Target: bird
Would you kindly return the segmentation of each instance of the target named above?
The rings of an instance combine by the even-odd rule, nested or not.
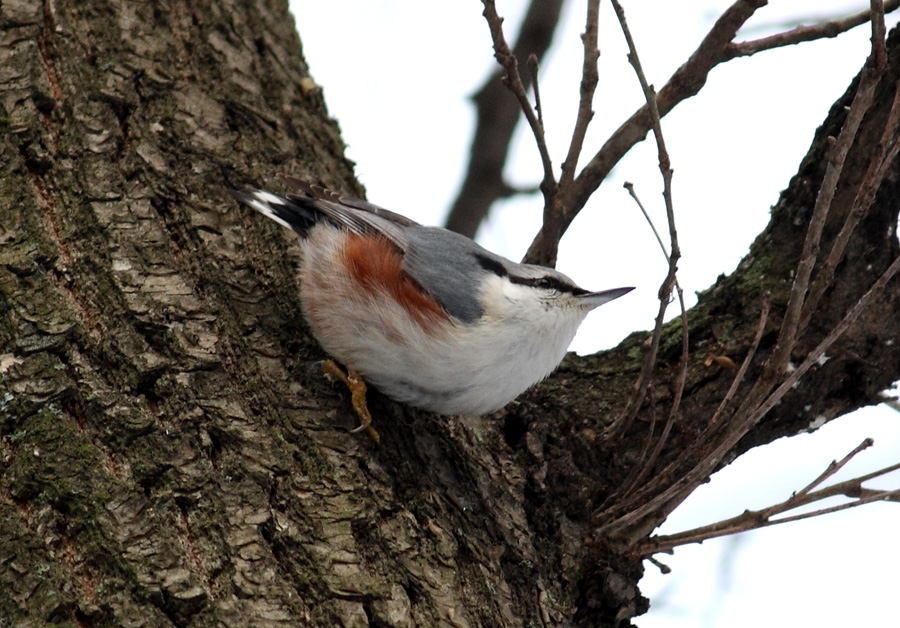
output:
[[[556,269],[512,261],[491,252],[466,236],[439,227],[425,226],[392,211],[297,178],[280,177],[301,192],[285,196],[254,188],[230,191],[234,198],[297,234],[301,244],[300,297],[303,315],[315,339],[332,359],[324,362],[321,370],[346,382],[362,428],[376,441],[379,437],[365,402],[366,382],[397,402],[445,415],[481,415],[500,409],[556,369],[588,312],[633,290],[632,286],[593,292],[581,288]],[[344,373],[334,360],[346,367]]]

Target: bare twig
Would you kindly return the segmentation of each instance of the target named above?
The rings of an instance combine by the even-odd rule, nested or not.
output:
[[[580,99],[575,126],[567,155],[563,162],[560,183],[563,188],[570,186],[574,178],[578,160],[582,151],[584,139],[590,122],[593,117],[592,105],[596,87],[599,81],[597,64],[600,54],[598,46],[599,11],[599,0],[588,0],[587,5],[587,13],[585,31],[582,35],[584,54],[580,92]]]
[[[630,476],[622,483],[622,487],[606,499],[604,504],[619,501],[644,479],[653,467],[661,452],[668,438],[678,410],[687,373],[688,339],[686,312],[682,290],[676,279],[675,285],[682,313],[682,355],[674,400],[661,434],[651,455],[646,457],[648,446],[653,437],[656,419],[653,404],[650,408],[651,422],[646,444]],[[632,184],[627,182],[623,185],[640,209],[655,236],[667,263],[671,263],[664,244],[653,222],[636,193]],[[639,378],[637,387],[639,391],[646,380],[648,392],[652,379],[648,373],[645,380]],[[626,421],[614,427],[619,435],[631,423],[626,417]],[[650,364],[645,360],[645,365]]]
[[[736,518],[674,535],[653,537],[635,550],[636,554],[645,556],[652,553],[666,552],[678,546],[694,543],[700,543],[709,539],[820,516],[878,501],[900,501],[900,489],[868,492],[863,496],[848,503],[777,519],[767,519],[761,511],[748,511]],[[821,500],[835,495],[817,495]]]
[[[473,238],[479,225],[495,201],[519,192],[505,182],[503,174],[514,131],[521,117],[518,100],[511,98],[501,79],[503,68],[491,74],[472,99],[475,106],[476,124],[466,174],[445,225],[452,230]],[[527,9],[512,51],[516,58],[525,59],[534,54],[540,62],[548,50],[559,22],[564,0],[531,0]],[[523,81],[530,81],[530,74],[523,75]]]
[[[888,167],[896,157],[900,144],[895,144],[882,160],[880,154],[875,156],[865,177],[857,192],[853,205],[811,287],[801,313],[800,326],[800,334],[805,330],[821,299],[826,291],[833,283],[835,272],[842,259],[853,232],[860,221],[867,213],[873,202],[878,189],[888,171]],[[900,119],[900,86],[898,84],[894,103],[888,123],[885,129],[885,140],[889,135],[892,140],[896,139],[897,124]],[[885,144],[884,140],[873,150],[877,153],[882,153]]]
[[[832,284],[837,266],[841,261],[852,234],[860,220],[866,215],[884,178],[900,147],[897,141],[897,132],[900,121],[900,84],[895,87],[894,98],[880,142],[873,149],[868,169],[862,182],[859,186],[850,211],[833,243],[829,253],[817,274],[803,307],[800,320],[800,334],[804,331],[809,321],[825,292]],[[883,70],[883,65],[886,58],[885,44],[883,39],[878,39],[877,33],[884,33],[883,14],[873,11],[873,48],[871,58],[874,63],[880,63],[879,75]]]
[[[881,295],[889,281],[900,272],[900,257],[899,255],[854,306],[792,373],[752,411],[740,410],[735,414],[741,419],[727,430],[719,442],[702,460],[673,482],[664,490],[623,515],[599,526],[594,534],[613,535],[629,530],[627,543],[638,539],[655,527],[659,513],[668,513],[709,476],[743,436],[765,416],[847,330],[876,298]],[[666,477],[666,469],[659,476]],[[603,517],[608,513],[599,513],[598,517]],[[648,488],[640,494],[647,494]]]
[[[669,411],[668,417],[652,454],[647,458],[647,445],[644,448],[636,465],[629,478],[624,481],[621,488],[607,498],[603,504],[619,501],[644,479],[653,467],[662,452],[674,424],[680,403],[685,380],[687,376],[688,336],[686,311],[684,304],[684,293],[676,278],[675,287],[677,292],[682,314],[682,353],[678,379],[675,391],[675,398]],[[651,229],[666,261],[670,263],[669,255],[653,222],[631,183],[625,183],[624,187],[640,209]],[[656,423],[656,416],[652,404],[650,408],[651,413],[650,428],[647,437],[648,446],[653,437],[653,433]],[[627,428],[627,423],[617,427],[620,433],[623,428]],[[639,379],[638,389],[644,383]],[[647,375],[648,387],[651,378]]]
[[[628,429],[643,402],[656,360],[664,317],[672,292],[676,287],[681,309],[682,333],[682,353],[673,404],[667,424],[648,466],[654,461],[662,446],[677,413],[686,377],[688,361],[688,326],[682,291],[676,280],[677,263],[680,257],[671,187],[672,171],[661,126],[660,115],[656,100],[656,93],[647,80],[642,68],[636,47],[621,5],[617,0],[612,1],[613,6],[629,49],[629,58],[644,93],[658,150],[658,161],[664,184],[664,198],[670,238],[670,252],[668,256],[668,271],[659,292],[660,305],[649,350],[645,354],[636,393],[620,416],[610,429],[610,434],[619,435]]]
[[[681,318],[682,328],[682,352],[679,364],[678,375],[675,382],[675,392],[666,423],[654,449],[649,458],[643,465],[635,481],[635,486],[643,481],[654,467],[666,444],[679,411],[680,405],[686,382],[689,353],[689,342],[688,325],[682,289],[676,282],[676,290],[682,314]]]
[[[652,380],[652,374],[655,367],[657,354],[662,333],[662,327],[669,300],[668,298],[662,298],[663,295],[671,295],[675,280],[674,274],[669,273],[660,289],[660,303],[656,317],[654,327],[647,350],[645,351],[635,393],[624,410],[611,426],[606,431],[604,438],[614,439],[620,437],[630,426],[637,414],[646,395],[649,386]]]
[[[539,62],[537,56],[533,53],[528,56],[528,66],[531,72],[531,76],[535,100],[535,109],[539,123],[542,129],[544,129],[543,112],[540,94],[539,81]]]
[[[858,130],[872,102],[885,65],[883,7],[879,13],[875,7],[880,4],[879,0],[873,0],[873,26],[872,51],[863,69],[858,88],[855,94],[846,119],[837,139],[830,148],[824,176],[816,199],[800,259],[791,288],[791,293],[777,343],[762,379],[777,378],[786,369],[796,342],[804,303],[808,292],[810,279],[818,258],[821,235],[837,189],[844,163],[856,138]]]
[[[671,78],[659,92],[659,111],[663,117],[679,103],[699,92],[712,68],[735,57],[751,55],[759,51],[836,35],[870,20],[871,13],[867,11],[846,18],[803,27],[756,41],[733,43],[736,32],[756,10],[766,4],[766,0],[737,0],[720,17],[692,56]],[[448,228],[472,236],[494,200],[515,192],[502,181],[502,171],[514,125],[513,117],[485,112],[486,103],[504,102],[494,94],[487,95],[487,85],[477,99],[479,119],[470,165],[461,191],[451,210],[447,223]],[[568,226],[612,168],[631,147],[644,139],[651,125],[646,106],[630,117],[609,139],[577,177],[571,191],[565,195],[565,202],[554,205],[552,222],[537,234],[525,257],[528,262],[550,264],[555,260],[558,241]],[[514,54],[521,58],[534,51],[539,59],[546,50],[558,18],[562,0],[531,0]],[[891,0],[885,3],[885,11],[894,11],[900,4],[900,0]]]
[[[816,40],[835,37],[854,28],[872,20],[873,14],[871,10],[867,10],[841,19],[830,20],[817,24],[800,26],[791,30],[755,40],[733,44],[730,48],[730,58],[749,56],[759,52]],[[888,0],[881,9],[881,15],[896,10],[900,5],[900,0]]]
[[[658,568],[663,575],[667,575],[667,574],[671,573],[671,568],[669,567],[652,556],[647,556],[646,559],[652,564]]]
[[[685,472],[685,454],[667,465],[630,497],[627,502],[622,501],[598,512],[596,521],[609,521],[598,526],[597,534],[621,535],[624,543],[633,542],[650,532],[660,519],[680,502],[717,467],[728,453],[784,396],[846,330],[900,269],[900,259],[895,260],[879,279],[795,371],[785,376],[787,362],[797,337],[800,308],[795,304],[802,304],[809,285],[810,272],[815,262],[821,231],[847,151],[852,143],[864,113],[872,99],[867,93],[873,90],[883,63],[879,2],[875,0],[873,4],[873,49],[864,71],[868,78],[860,82],[855,99],[838,139],[830,151],[830,159],[819,195],[793,290],[791,303],[783,325],[780,340],[783,344],[775,350],[776,357],[769,359],[770,366],[758,380],[729,421],[724,422],[724,429],[718,428],[725,406],[721,405],[709,427],[692,450],[695,456],[703,452],[703,457]],[[710,445],[706,444],[712,435],[716,440]],[[876,170],[886,169],[880,162]],[[731,386],[736,391],[737,380]]]
[[[765,297],[755,336],[749,350],[728,391],[707,426],[697,439],[692,448],[684,451],[677,458],[656,474],[655,480],[645,485],[628,500],[609,498],[601,506],[601,510],[609,504],[615,504],[599,516],[609,518],[614,516],[618,513],[625,513],[634,504],[650,498],[678,469],[682,468],[687,458],[702,458],[701,453],[721,430],[719,420],[728,404],[735,394],[755,354],[763,335],[767,321],[770,304],[770,300]],[[629,480],[626,484],[630,487],[638,484]],[[625,491],[617,491],[615,497],[621,495]],[[642,453],[641,462],[645,459]]]
[[[555,259],[557,242],[553,241],[557,233],[562,234],[610,171],[633,146],[644,139],[651,126],[648,106],[643,106],[620,126],[576,177],[574,184],[557,216],[559,224],[554,226],[553,232],[543,230],[536,235],[525,257],[526,261],[537,263],[547,259]],[[660,115],[664,117],[679,103],[697,94],[705,84],[709,73],[715,66],[744,54],[752,54],[748,46],[747,53],[739,52],[733,40],[737,32],[758,9],[766,4],[766,0],[737,0],[720,17],[692,55],[673,75],[660,91],[657,99]],[[870,11],[839,22],[845,31],[870,20]],[[818,32],[810,32],[810,39],[826,37],[827,27]],[[892,0],[885,5],[892,11],[900,4],[897,0]]]
[[[763,302],[760,319],[755,336],[748,352],[729,388],[712,417],[705,433],[710,433],[715,430],[724,411],[734,396],[750,365],[764,333],[770,306],[770,300],[767,296]],[[701,436],[701,444],[704,439]]]
[[[643,204],[640,200],[635,191],[632,183],[626,181],[623,186],[629,193],[633,200],[635,201],[652,231],[656,239],[668,264],[670,259],[670,258],[661,237]]]
[[[802,499],[816,487],[820,485],[826,480],[838,472],[858,454],[862,451],[872,446],[875,442],[870,438],[866,438],[855,448],[839,461],[832,461],[825,470],[808,485],[790,497],[785,503],[789,503],[793,500],[798,500]]]
[[[740,515],[708,525],[671,535],[653,536],[635,550],[637,554],[646,556],[658,552],[667,552],[678,546],[693,543],[697,543],[713,538],[818,516],[878,501],[900,501],[900,489],[890,490],[875,490],[862,488],[862,484],[871,479],[884,476],[900,468],[900,463],[883,468],[874,472],[817,490],[813,490],[841,469],[857,454],[872,445],[872,439],[866,439],[840,461],[832,462],[825,471],[806,487],[778,504],[756,511],[746,511]],[[836,496],[851,497],[851,502],[779,518],[775,517],[800,507],[815,503]]]
[[[553,172],[552,163],[546,143],[543,126],[539,120],[529,99],[524,85],[518,71],[518,62],[516,57],[509,48],[504,36],[502,28],[502,20],[497,13],[495,4],[493,0],[481,0],[484,7],[483,14],[488,23],[492,38],[496,59],[506,71],[505,84],[517,99],[535,138],[542,162],[544,174],[541,187],[545,197],[545,204],[550,204],[556,191],[556,182]]]
[[[642,368],[639,376],[635,394],[630,403],[609,429],[607,435],[610,439],[620,437],[631,424],[636,415],[652,381],[652,370],[654,366],[662,331],[662,324],[668,305],[668,299],[661,298],[653,333],[642,363]],[[669,267],[671,270],[671,259],[656,228],[630,182],[624,186],[635,201],[654,233]],[[617,498],[632,485],[633,481],[626,481],[623,489],[610,496],[607,501]],[[640,460],[643,462],[643,453]]]
[[[533,263],[544,263],[548,260],[555,260],[558,239],[610,171],[633,146],[644,139],[652,124],[648,104],[631,116],[606,142],[600,150],[580,172],[566,196],[566,203],[561,205],[551,228],[545,225],[532,242],[524,260]],[[726,52],[737,31],[756,10],[766,4],[766,0],[737,0],[734,4],[724,12],[687,62],[680,67],[660,91],[657,99],[659,114],[664,117],[677,103],[698,93],[705,83],[710,70],[726,59]]]

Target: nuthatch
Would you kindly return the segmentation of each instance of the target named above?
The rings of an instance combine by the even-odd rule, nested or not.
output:
[[[428,227],[360,199],[346,197],[300,180],[284,178],[301,189],[304,195],[285,197],[257,189],[232,192],[239,200],[298,234],[301,244],[301,302],[307,322],[322,348],[348,368],[348,378],[332,363],[323,369],[340,376],[351,388],[362,424],[377,441],[363,397],[349,382],[360,375],[386,395],[401,402],[443,414],[478,415],[499,409],[551,373],[559,365],[579,326],[591,310],[631,291],[630,287],[594,292],[583,290],[564,274],[549,268],[514,262],[488,251],[469,238],[441,228]]]

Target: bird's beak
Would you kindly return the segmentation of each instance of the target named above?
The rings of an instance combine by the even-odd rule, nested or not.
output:
[[[591,309],[593,309],[608,302],[616,299],[632,291],[634,287],[625,287],[596,292],[591,292],[578,296],[579,303]]]

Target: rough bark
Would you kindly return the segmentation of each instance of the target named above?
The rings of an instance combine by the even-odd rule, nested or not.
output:
[[[441,419],[371,396],[382,445],[345,433],[355,423],[345,393],[307,370],[322,354],[301,321],[297,278],[298,249],[288,233],[230,202],[224,190],[250,182],[274,185],[275,172],[304,173],[335,189],[359,193],[338,132],[308,74],[285,4],[276,1],[124,3],[95,0],[4,0],[0,19],[0,454],[0,618],[6,626],[120,626],[424,626],[615,625],[646,608],[637,588],[642,562],[611,540],[591,536],[600,507],[632,469],[645,442],[648,416],[664,413],[681,344],[674,326],[667,334],[653,397],[627,436],[611,443],[600,433],[626,402],[639,367],[643,333],[635,333],[613,352],[568,360],[553,378],[493,417]],[[741,360],[752,338],[763,293],[772,293],[773,313],[755,365],[761,365],[771,347],[824,164],[826,137],[838,133],[847,96],[835,105],[767,226],[738,270],[705,292],[691,314],[691,358],[685,403],[661,463],[690,448],[729,385],[732,373],[703,365],[709,354]],[[878,393],[900,377],[900,288],[897,281],[811,375],[734,452],[806,429],[816,416],[834,417],[877,400]],[[897,255],[897,167],[862,224],[801,346],[812,347]],[[846,169],[824,240],[832,239],[878,140],[898,75],[898,42],[893,38],[890,67]]]

